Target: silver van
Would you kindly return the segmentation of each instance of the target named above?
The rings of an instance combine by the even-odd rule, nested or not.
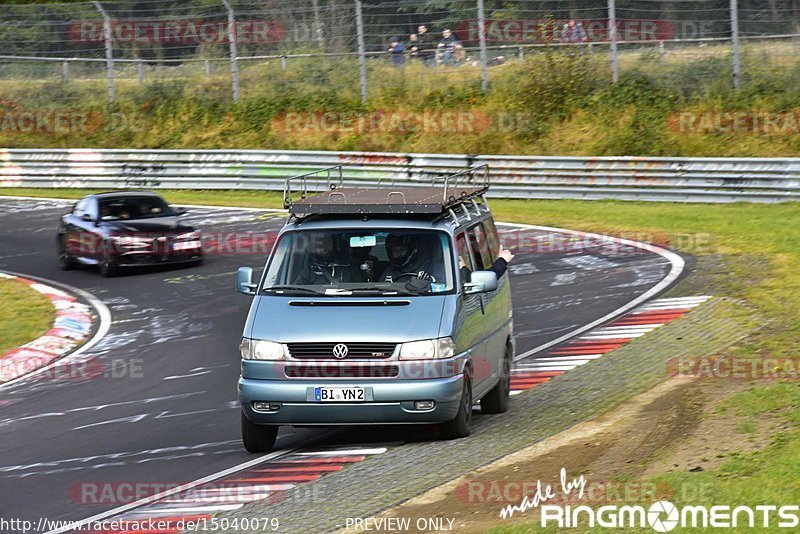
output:
[[[280,425],[435,424],[445,440],[469,435],[473,404],[478,401],[484,414],[507,411],[514,349],[511,291],[504,260],[499,258],[499,238],[485,195],[488,188],[488,169],[479,167],[435,180],[431,187],[380,188],[343,187],[341,175],[325,168],[324,193],[308,196],[306,182],[315,178],[309,174],[287,181],[285,197],[290,219],[281,230],[260,279],[254,281],[252,268],[241,267],[236,274],[236,291],[253,297],[241,343],[241,377],[238,383],[244,448],[253,453],[272,450]],[[291,185],[299,180],[301,198],[293,202]]]

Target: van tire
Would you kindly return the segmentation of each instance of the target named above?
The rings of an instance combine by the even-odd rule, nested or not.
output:
[[[271,425],[259,425],[252,422],[242,410],[241,417],[241,429],[242,441],[245,449],[251,453],[259,453],[270,452],[273,448],[275,444],[279,428],[279,426]]]
[[[439,428],[439,433],[442,439],[449,440],[467,437],[470,433],[470,427],[472,416],[472,407],[473,403],[471,381],[469,376],[466,373],[463,378],[463,387],[457,415],[453,420],[441,424]]]
[[[485,396],[480,400],[481,413],[496,414],[504,413],[508,410],[510,397],[510,389],[512,360],[510,348],[508,348],[503,359],[500,379],[493,389]]]

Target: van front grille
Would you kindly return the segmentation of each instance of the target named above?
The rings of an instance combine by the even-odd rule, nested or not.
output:
[[[399,367],[395,365],[348,365],[344,364],[305,365],[287,365],[285,368],[285,375],[290,378],[393,378],[399,376]]]
[[[384,343],[364,342],[342,343],[312,342],[300,342],[298,343],[288,343],[287,346],[291,357],[298,359],[333,359],[338,360],[361,359],[382,359],[389,358],[393,353],[397,345],[396,343]],[[338,359],[334,354],[334,349],[337,345],[346,346],[346,355],[341,356],[343,352],[340,348],[337,352],[339,355]]]

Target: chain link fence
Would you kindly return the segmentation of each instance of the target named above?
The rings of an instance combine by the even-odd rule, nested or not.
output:
[[[68,102],[83,99],[87,92],[106,95],[109,102],[135,101],[141,105],[176,84],[192,87],[198,94],[226,100],[278,91],[291,92],[301,86],[313,85],[320,100],[329,90],[356,102],[374,99],[390,101],[397,88],[412,81],[451,92],[464,85],[492,88],[504,66],[553,54],[584,56],[611,82],[626,72],[643,69],[674,85],[690,88],[702,79],[717,79],[735,88],[757,76],[779,71],[799,77],[800,0],[216,0],[113,0],[52,4],[5,4],[0,12],[0,96],[8,101]]]

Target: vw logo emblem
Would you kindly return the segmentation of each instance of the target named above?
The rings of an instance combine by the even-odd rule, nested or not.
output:
[[[332,352],[334,357],[338,359],[342,359],[346,357],[348,353],[348,348],[345,344],[339,343],[334,346]]]

